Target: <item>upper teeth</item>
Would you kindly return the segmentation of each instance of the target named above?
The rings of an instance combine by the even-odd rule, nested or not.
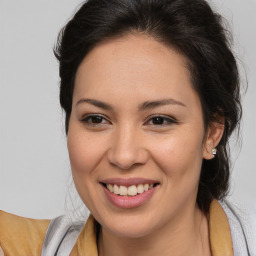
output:
[[[121,185],[121,186],[114,184],[115,185],[109,184],[107,184],[107,189],[115,194],[123,196],[134,196],[138,194],[140,194],[152,188],[153,188],[153,184],[145,184],[133,185],[128,187],[124,186]]]

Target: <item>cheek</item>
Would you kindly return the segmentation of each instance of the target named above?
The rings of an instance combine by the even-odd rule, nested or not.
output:
[[[74,183],[78,193],[85,204],[89,209],[94,209],[94,194],[95,186],[97,182],[97,167],[101,160],[103,152],[102,151],[103,147],[100,147],[101,143],[94,137],[85,132],[83,128],[76,124],[70,124],[67,140],[67,143],[70,161]]]
[[[188,180],[192,178],[198,179],[200,173],[203,156],[202,138],[202,136],[195,136],[195,134],[183,133],[177,133],[165,138],[159,143],[154,147],[154,151],[151,152],[155,160],[160,167],[165,173],[167,177],[171,177],[175,182],[179,179]]]
[[[73,175],[74,179],[81,178],[91,174],[91,173],[95,168],[99,162],[102,156],[103,152],[102,153],[103,147],[98,146],[103,144],[97,142],[96,138],[87,134],[84,130],[78,127],[70,125],[67,141],[68,151]],[[86,179],[81,179],[84,181]]]

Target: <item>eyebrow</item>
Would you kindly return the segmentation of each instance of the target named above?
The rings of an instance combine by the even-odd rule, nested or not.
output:
[[[181,102],[174,99],[168,98],[170,99],[165,99],[153,101],[147,101],[139,105],[138,110],[141,111],[145,110],[152,109],[162,106],[167,105],[177,105],[185,107],[187,106]]]
[[[170,99],[165,99],[152,101],[148,101],[144,102],[138,106],[138,110],[141,111],[152,109],[162,106],[167,105],[177,105],[185,107],[187,106],[183,103],[174,99],[168,98]],[[113,107],[110,105],[104,102],[97,100],[93,99],[83,98],[84,99],[80,99],[76,104],[76,106],[77,106],[83,103],[87,103],[103,109],[106,110],[113,110]]]
[[[88,103],[97,107],[107,110],[113,110],[113,107],[110,105],[101,101],[93,99],[83,98],[84,99],[80,99],[76,104],[76,108],[79,104],[85,103]]]

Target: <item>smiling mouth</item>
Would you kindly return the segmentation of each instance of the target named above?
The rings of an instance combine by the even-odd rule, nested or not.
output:
[[[140,184],[136,185],[126,186],[114,184],[109,184],[101,183],[104,187],[108,189],[111,193],[124,197],[133,197],[137,195],[142,194],[147,191],[159,185],[159,183],[155,183],[147,184],[149,183],[144,184]]]

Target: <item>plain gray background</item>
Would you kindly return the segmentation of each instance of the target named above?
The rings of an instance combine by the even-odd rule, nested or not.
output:
[[[51,218],[70,210],[80,202],[75,200],[77,197],[73,189],[68,158],[64,128],[64,115],[60,108],[58,100],[58,66],[52,51],[58,32],[82,2],[78,0],[25,0],[21,1],[5,0],[0,0],[0,209],[23,216],[35,218]],[[243,79],[246,70],[249,85],[247,93],[243,97],[244,115],[241,134],[243,138],[242,148],[239,152],[239,148],[233,141],[232,148],[234,168],[232,172],[231,195],[256,207],[256,169],[255,165],[256,153],[256,52],[255,44],[256,40],[256,0],[215,0],[211,2],[220,13],[228,20],[234,35],[234,52],[244,65],[240,65]]]

